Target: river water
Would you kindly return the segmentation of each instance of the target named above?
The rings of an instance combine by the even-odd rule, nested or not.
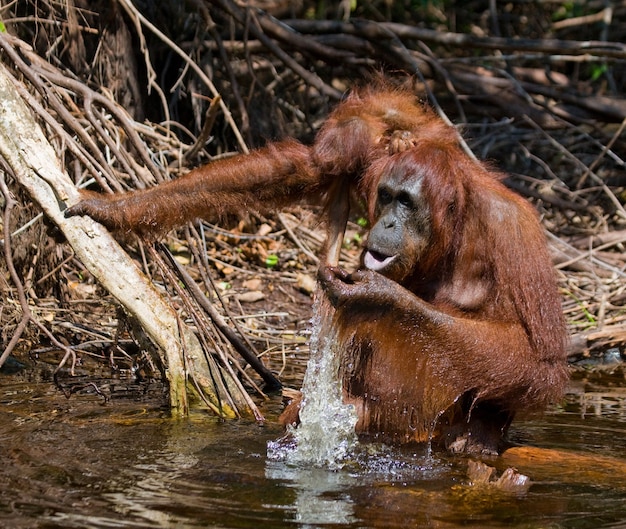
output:
[[[410,527],[445,528],[626,528],[626,474],[620,473],[626,462],[626,394],[623,371],[619,368],[614,374],[575,379],[565,404],[543,416],[516,421],[510,434],[513,441],[526,445],[565,450],[588,457],[603,456],[616,465],[603,472],[584,471],[577,460],[546,468],[532,463],[517,466],[534,481],[528,493],[517,495],[468,484],[466,459],[429,451],[424,447],[398,449],[372,445],[360,446],[352,461],[339,470],[269,460],[266,445],[283,434],[275,419],[281,408],[278,396],[262,408],[269,421],[263,426],[245,420],[222,422],[202,415],[179,421],[170,419],[153,394],[132,391],[103,405],[102,399],[88,388],[67,399],[49,382],[0,373],[0,526],[10,528],[203,528],[406,528]],[[508,462],[495,460],[487,462],[501,469]]]

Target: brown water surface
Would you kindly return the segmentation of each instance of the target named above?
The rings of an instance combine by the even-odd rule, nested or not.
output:
[[[266,443],[282,434],[274,420],[279,410],[279,398],[266,405],[268,424],[262,427],[250,421],[221,422],[204,416],[182,421],[171,420],[155,398],[137,392],[133,398],[114,398],[107,404],[88,388],[67,400],[50,382],[28,380],[23,376],[0,374],[0,526],[10,528],[113,528],[117,527],[174,528],[304,528],[327,527],[366,528],[590,528],[626,528],[626,476],[615,475],[609,468],[596,473],[581,468],[579,460],[561,460],[555,468],[530,462],[521,469],[535,481],[526,495],[515,495],[468,485],[466,460],[420,449],[395,449],[376,446],[363,447],[353,463],[340,470],[295,467],[266,459]],[[575,382],[565,405],[544,416],[516,422],[510,436],[518,443],[613,458],[618,470],[626,463],[626,412],[623,374],[618,373]],[[489,462],[498,467],[505,463],[501,460]]]

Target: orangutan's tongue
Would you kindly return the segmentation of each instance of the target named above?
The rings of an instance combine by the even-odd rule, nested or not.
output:
[[[366,268],[375,271],[380,271],[387,267],[395,258],[395,255],[391,256],[387,256],[382,254],[375,251],[368,250],[364,257],[364,264]]]

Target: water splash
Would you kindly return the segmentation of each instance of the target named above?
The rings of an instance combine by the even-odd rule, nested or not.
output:
[[[300,426],[290,429],[284,438],[268,443],[268,457],[273,460],[277,460],[299,465],[304,464],[332,468],[341,468],[350,455],[357,442],[355,427],[357,419],[354,407],[343,403],[341,378],[339,373],[341,352],[332,320],[334,311],[327,299],[317,292],[313,306],[312,333],[310,344],[310,356],[304,378],[302,390],[303,399],[300,411]]]

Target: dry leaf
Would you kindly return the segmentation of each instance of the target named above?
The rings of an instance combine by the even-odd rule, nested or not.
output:
[[[237,299],[241,302],[248,302],[250,303],[259,301],[265,299],[265,294],[260,291],[250,291],[246,292],[236,295]]]

